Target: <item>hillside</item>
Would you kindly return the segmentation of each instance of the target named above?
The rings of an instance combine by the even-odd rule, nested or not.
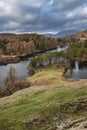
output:
[[[5,129],[14,130],[69,130],[81,130],[85,130],[87,127],[86,123],[87,119],[87,110],[86,112],[87,106],[87,81],[85,80],[72,82],[67,80],[63,78],[62,74],[63,72],[63,68],[58,69],[58,67],[54,65],[52,65],[43,69],[39,69],[37,70],[35,75],[28,79],[27,80],[31,81],[32,86],[23,90],[17,92],[10,96],[2,98],[0,98],[0,130],[7,130]]]
[[[16,55],[31,54],[35,54],[33,53],[43,51],[47,50],[57,48],[57,40],[53,38],[48,38],[42,35],[36,34],[0,34],[0,54],[3,55],[1,54],[10,55]]]
[[[72,35],[70,36],[66,36],[65,39],[71,41],[72,42],[83,43],[86,39],[87,41],[87,30],[83,31]]]
[[[62,43],[68,46],[68,49],[66,54],[65,55],[66,57],[72,59],[72,60],[87,61],[87,31],[82,31],[84,32],[80,32],[76,34],[69,36],[58,38],[58,41],[61,45]]]
[[[80,37],[87,38],[87,30],[80,32],[76,34],[76,37]]]

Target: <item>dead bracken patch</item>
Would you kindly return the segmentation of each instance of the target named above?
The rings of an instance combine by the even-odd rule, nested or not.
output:
[[[46,79],[48,80],[44,79],[39,79],[41,80],[36,80],[32,85],[40,86],[43,85],[50,85],[54,83],[50,80],[48,79]]]

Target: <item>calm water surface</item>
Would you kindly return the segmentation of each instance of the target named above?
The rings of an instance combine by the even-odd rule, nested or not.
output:
[[[11,64],[0,66],[0,85],[4,85],[4,80],[7,75],[8,72],[11,66],[12,66],[16,69],[17,73],[16,75],[18,79],[23,79],[27,77],[29,75],[28,71],[27,67],[28,69],[29,61],[31,60],[27,59],[29,60],[18,62],[20,63]]]

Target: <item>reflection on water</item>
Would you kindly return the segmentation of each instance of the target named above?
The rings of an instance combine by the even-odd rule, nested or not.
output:
[[[78,71],[79,71],[79,61],[75,61],[75,70]]]
[[[28,72],[27,68],[29,64],[29,60],[25,60],[27,61],[22,61],[18,63],[13,64],[9,64],[5,66],[6,65],[0,66],[0,85],[4,85],[4,82],[3,82],[5,78],[6,77],[9,70],[12,65],[16,70],[17,71],[17,75],[16,75],[18,79],[23,79],[27,77],[28,76]]]
[[[71,79],[73,80],[86,79],[87,79],[87,62],[85,62],[73,61],[71,66],[72,68]]]

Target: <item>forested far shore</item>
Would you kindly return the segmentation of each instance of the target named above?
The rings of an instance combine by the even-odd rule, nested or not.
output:
[[[69,49],[67,50],[66,57],[73,59],[81,60],[83,61],[87,60],[87,31],[79,33],[78,34],[64,37],[56,38],[47,37],[43,35],[39,34],[31,33],[33,34],[14,34],[4,33],[0,34],[0,65],[11,63],[15,63],[21,61],[19,60],[27,56],[32,56],[36,54],[37,53],[46,52],[44,51],[55,49],[58,47],[61,47],[68,46]]]
[[[0,34],[0,55],[21,55],[30,54],[34,54],[35,52],[39,52],[51,49],[57,48],[58,44],[58,43],[57,39],[53,38],[49,38],[42,35],[34,34],[18,34],[20,35],[14,34]]]

